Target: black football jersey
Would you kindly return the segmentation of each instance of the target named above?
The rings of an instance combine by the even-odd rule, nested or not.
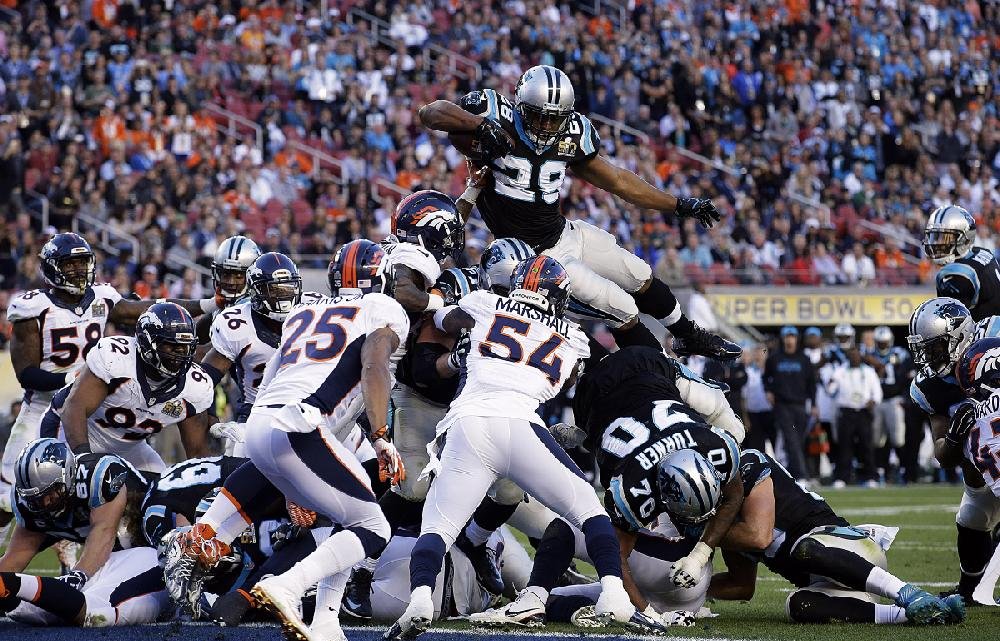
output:
[[[963,257],[942,267],[936,277],[937,296],[945,296],[957,299],[963,303],[970,311],[974,320],[979,321],[990,316],[1000,315],[1000,265],[990,250],[976,246]]]
[[[460,376],[454,376],[450,378],[443,378],[439,375],[421,376],[415,369],[421,365],[418,360],[432,357],[436,358],[449,352],[445,347],[437,344],[417,344],[417,338],[420,333],[420,324],[428,322],[433,322],[430,315],[423,315],[415,322],[407,339],[406,350],[396,369],[396,377],[398,382],[408,387],[426,400],[446,407],[456,396],[461,378]]]
[[[883,365],[883,370],[880,376],[884,400],[908,394],[912,374],[915,367],[912,357],[906,349],[895,345],[886,353],[882,353],[877,350],[872,351],[870,355]]]
[[[183,515],[189,523],[195,523],[195,512],[201,500],[214,489],[222,486],[227,477],[245,463],[247,459],[228,456],[218,456],[186,460],[167,468],[146,496],[142,506],[142,529],[148,544],[155,547],[164,535],[176,527],[176,515]]]
[[[481,115],[499,123],[514,141],[514,149],[510,154],[493,162],[490,181],[483,189],[476,204],[487,226],[496,238],[513,237],[523,240],[539,251],[553,247],[566,224],[560,209],[560,190],[565,179],[567,168],[595,157],[600,149],[600,139],[595,127],[585,115],[575,113],[571,116],[565,132],[555,143],[545,149],[537,149],[524,133],[520,119],[512,102],[492,89],[483,89],[466,94],[459,102],[461,107],[472,114]]]
[[[90,515],[92,510],[112,501],[123,491],[133,494],[138,502],[150,485],[145,476],[123,459],[113,454],[89,453],[76,457],[76,474],[74,486],[69,488],[70,494],[67,507],[57,514],[32,511],[12,489],[14,515],[18,524],[28,530],[45,534],[53,540],[66,540],[77,543],[84,543],[91,529]],[[131,540],[120,532],[113,549],[120,550],[144,543]]]
[[[623,529],[635,531],[649,526],[665,511],[658,492],[658,464],[668,453],[682,449],[692,449],[703,455],[718,471],[724,485],[737,475],[740,457],[738,444],[725,432],[708,425],[698,413],[679,400],[660,400],[655,402],[645,420],[629,417],[617,418],[604,430],[596,456],[602,485],[606,490],[604,500],[605,506],[615,525]]]
[[[835,513],[820,494],[803,489],[778,462],[766,454],[750,448],[741,453],[739,469],[742,478],[745,497],[749,495],[758,484],[770,477],[772,481],[775,507],[774,540],[759,560],[772,570],[799,586],[808,584],[809,573],[801,569],[801,564],[792,562],[789,555],[792,547],[801,537],[818,528],[826,526],[848,527],[849,523]]]

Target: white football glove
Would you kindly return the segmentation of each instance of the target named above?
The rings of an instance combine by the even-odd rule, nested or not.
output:
[[[675,562],[670,569],[667,577],[676,587],[689,588],[694,587],[702,574],[702,570],[710,561],[713,549],[706,544],[699,541],[688,555]]]
[[[235,442],[243,442],[245,424],[234,422],[220,422],[213,425],[209,428],[209,433],[216,438],[229,440]]]
[[[373,444],[379,464],[379,475],[381,481],[391,480],[393,485],[397,485],[406,478],[406,470],[402,459],[398,451],[393,444],[383,438],[378,438]]]

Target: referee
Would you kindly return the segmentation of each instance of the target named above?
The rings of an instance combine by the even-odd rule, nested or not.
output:
[[[808,356],[799,349],[799,330],[792,326],[784,326],[781,331],[781,349],[770,355],[766,362],[763,379],[764,387],[769,402],[773,408],[776,432],[783,436],[790,474],[797,480],[808,481],[804,452],[804,436],[807,426],[806,400],[812,401],[814,414],[816,410],[815,399],[817,385],[815,368]]]

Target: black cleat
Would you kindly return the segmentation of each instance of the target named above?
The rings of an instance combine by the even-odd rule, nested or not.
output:
[[[698,325],[692,322],[693,330],[684,335],[674,334],[674,340],[672,350],[678,356],[700,355],[719,360],[726,361],[738,359],[742,354],[743,350],[738,344],[711,333]]]
[[[369,620],[373,619],[371,600],[371,587],[374,573],[366,569],[360,568],[354,571],[351,578],[346,587],[341,606],[342,613],[360,620]]]
[[[502,595],[504,586],[498,560],[493,550],[486,545],[475,546],[466,536],[464,530],[458,537],[455,543],[456,547],[464,553],[474,568],[479,585],[485,590],[494,595]]]
[[[238,626],[253,604],[252,597],[247,593],[241,590],[236,590],[219,597],[212,606],[210,617],[213,622],[220,626],[233,627]]]
[[[949,590],[943,591],[939,593],[939,598],[945,599],[950,596],[956,595],[961,596],[965,604],[966,608],[983,606],[984,605],[974,600],[972,591],[967,592],[963,590],[958,586],[957,586]]]

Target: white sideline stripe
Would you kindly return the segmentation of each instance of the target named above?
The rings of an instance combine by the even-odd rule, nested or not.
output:
[[[955,504],[925,504],[921,505],[886,506],[863,508],[851,508],[838,510],[837,513],[844,516],[858,516],[862,517],[873,516],[889,516],[907,513],[944,512],[957,513],[959,505]]]

